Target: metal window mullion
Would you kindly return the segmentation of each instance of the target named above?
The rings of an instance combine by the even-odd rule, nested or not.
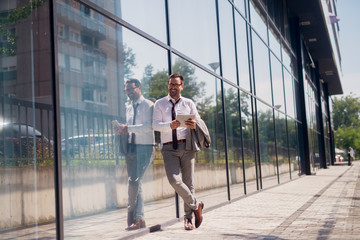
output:
[[[328,127],[329,135],[330,159],[331,165],[334,165],[335,154],[334,149],[335,149],[334,142],[334,134],[332,130],[332,119],[330,113],[330,109],[328,87],[327,83],[326,82],[324,87],[325,89],[325,100],[327,104],[326,109],[326,113],[327,111],[328,118],[327,118],[329,126]]]
[[[318,138],[320,161],[320,166],[326,169],[327,168],[326,157],[325,149],[324,128],[322,115],[323,115],[321,100],[321,85],[318,64],[316,64],[317,68],[315,70],[314,68],[315,73],[314,75],[315,77],[317,94],[316,95],[317,100],[318,104],[316,112],[317,118],[317,127],[319,131]]]
[[[168,0],[164,0],[165,2],[165,8],[166,26],[167,44],[169,47],[167,48],[168,66],[168,73],[169,75],[172,74],[172,55],[171,40],[170,23],[169,8],[169,4]],[[177,192],[175,192],[175,205],[176,209],[175,210],[176,218],[179,218],[180,216],[179,197]]]
[[[167,44],[170,47],[167,49],[168,57],[168,71],[169,75],[172,74],[172,59],[171,54],[172,56],[171,40],[170,23],[169,7],[169,3],[168,0],[164,0],[165,2],[165,8],[166,26]]]
[[[57,1],[53,0],[49,2],[50,25],[51,39],[50,44],[51,42],[52,78],[53,78],[52,97],[54,108],[53,114],[54,120],[54,164],[55,198],[56,227],[56,238],[60,240],[64,239],[64,223],[63,212],[62,179],[62,161],[61,156],[60,117],[60,110],[59,77],[58,64],[57,60],[58,48],[56,40],[57,38],[57,22],[55,14],[56,12],[56,2]]]
[[[295,48],[297,59],[297,63],[299,86],[298,92],[299,96],[295,96],[296,102],[295,104],[296,106],[297,115],[300,116],[301,122],[298,126],[298,140],[300,144],[299,149],[300,154],[301,158],[301,172],[310,175],[311,173],[309,155],[309,145],[308,128],[308,124],[306,116],[306,98],[305,93],[306,76],[303,75],[303,63],[302,65],[303,58],[302,54],[304,50],[302,46],[301,33],[300,34],[299,20],[298,18],[294,18],[291,25],[293,30],[291,33],[294,39],[295,44]]]
[[[286,122],[285,120],[286,133],[287,145],[288,161],[289,167],[289,172],[290,180],[292,179],[291,164],[290,146],[289,138],[289,134],[288,119],[286,115],[285,118]]]
[[[275,150],[276,163],[277,173],[278,185],[280,182],[279,170],[278,161],[279,163],[278,158],[278,148],[277,139],[276,128],[277,130],[276,124],[277,120],[275,116],[275,111],[277,112],[279,111],[276,111],[273,107],[272,111],[273,109],[273,120],[274,118],[273,124],[274,134]],[[279,113],[278,114],[279,116]]]
[[[271,57],[273,54],[276,58],[276,55],[271,51],[270,46],[269,35],[268,18],[269,18],[267,14],[267,28],[268,48],[268,53],[269,71],[270,75],[271,93],[272,102],[273,118],[273,129],[274,133],[275,151],[276,163],[278,184],[280,183],[279,169],[278,152],[277,136],[276,131],[277,128],[276,125],[277,120],[275,116],[275,111],[278,112],[279,110],[280,109],[275,110],[274,91],[273,86],[272,66]]]
[[[231,199],[230,189],[229,172],[228,154],[227,137],[226,114],[225,107],[225,102],[224,89],[223,78],[221,81],[220,89],[221,88],[222,108],[223,113],[223,117],[224,137],[225,159],[226,173],[227,188],[228,198],[229,202]],[[222,62],[221,45],[220,28],[219,9],[219,5],[218,0],[215,0],[216,10],[217,31],[218,35],[218,43],[220,70],[220,75],[223,76],[222,67]]]
[[[274,55],[277,59],[276,54],[273,53],[270,47],[269,31],[269,27],[268,20],[269,22],[269,17],[270,16],[266,15],[266,20],[267,20],[266,24],[267,34],[267,39],[268,45],[267,43],[268,52],[268,56],[269,68],[271,89],[272,108],[273,112],[273,128],[274,132],[275,152],[276,162],[277,174],[278,184],[280,183],[279,168],[277,140],[276,127],[276,122],[277,120],[275,116],[275,109],[274,107],[275,103],[274,98],[274,94],[272,77],[272,67],[271,56]]]
[[[239,124],[240,130],[241,148],[242,168],[243,177],[244,181],[243,180],[244,194],[248,193],[247,192],[246,187],[246,180],[245,182],[246,176],[245,170],[244,148],[242,127],[242,123],[241,104],[240,98],[241,94],[240,95],[241,91],[237,87],[238,97],[238,106],[239,116],[240,126]],[[232,5],[233,25],[234,36],[235,56],[236,69],[237,83],[239,87],[240,83],[239,70],[238,63],[238,56],[236,36],[237,36],[236,27],[235,14],[236,14],[234,9],[235,7],[236,6]]]
[[[255,79],[253,54],[252,41],[252,32],[253,30],[251,25],[247,23],[247,32],[248,50],[248,54],[250,62],[249,66],[250,72],[249,70],[250,76],[250,86],[252,93],[251,103],[252,107],[252,111],[253,133],[253,142],[255,149],[254,155],[255,155],[255,166],[256,182],[258,192],[262,187],[261,173],[260,154],[259,143],[257,121],[257,109],[255,85]],[[247,7],[246,9],[248,16],[249,21],[251,22],[250,9],[250,5],[248,1],[247,2]]]

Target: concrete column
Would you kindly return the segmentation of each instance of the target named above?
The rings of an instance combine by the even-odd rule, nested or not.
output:
[[[298,125],[298,135],[299,149],[299,153],[301,160],[301,174],[311,175],[309,152],[308,131],[306,115],[305,97],[304,88],[304,81],[303,68],[302,61],[303,63],[302,54],[302,41],[300,31],[299,20],[300,19],[296,17],[291,19],[290,23],[293,27],[290,27],[293,38],[293,45],[295,48],[296,56],[297,58],[295,63],[297,66],[297,77],[299,84],[299,88],[295,89],[295,93],[296,109],[298,118],[302,123]]]
[[[315,83],[317,91],[317,97],[318,107],[316,112],[317,118],[317,122],[318,130],[320,133],[318,140],[319,146],[320,168],[327,168],[326,158],[325,147],[324,131],[323,116],[322,108],[321,95],[322,95],[320,78],[318,64],[316,64],[316,68],[314,69]]]

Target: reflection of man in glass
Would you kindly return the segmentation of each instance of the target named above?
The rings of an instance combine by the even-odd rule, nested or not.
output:
[[[129,134],[129,142],[126,155],[126,159],[129,185],[128,188],[128,219],[127,217],[128,226],[125,230],[134,230],[146,227],[144,217],[144,203],[141,184],[141,179],[153,156],[154,134],[152,128],[153,102],[143,97],[142,94],[140,81],[136,79],[128,79],[125,84],[125,90],[127,95],[131,101],[131,105],[126,110],[126,124],[119,124],[114,127],[115,134]]]
[[[162,152],[166,172],[169,182],[175,190],[182,198],[184,202],[184,224],[185,230],[193,230],[192,219],[192,213],[195,213],[195,228],[199,227],[202,221],[202,210],[204,206],[203,202],[197,201],[195,197],[194,180],[194,171],[195,151],[190,151],[186,149],[186,143],[185,141],[188,130],[186,128],[195,129],[196,125],[195,119],[190,119],[186,121],[186,127],[180,127],[180,122],[175,120],[176,115],[183,114],[187,115],[191,114],[200,119],[200,117],[193,101],[187,98],[181,96],[181,92],[184,86],[184,78],[179,74],[171,74],[168,80],[168,96],[162,98],[156,101],[154,106],[153,123],[154,130],[161,132],[161,141],[163,145]]]

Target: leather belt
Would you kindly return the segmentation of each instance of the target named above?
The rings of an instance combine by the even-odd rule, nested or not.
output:
[[[186,140],[184,139],[180,139],[182,140],[178,140],[178,144],[181,143],[186,142]],[[163,143],[163,145],[166,145],[174,143],[172,142],[165,142],[167,143]]]

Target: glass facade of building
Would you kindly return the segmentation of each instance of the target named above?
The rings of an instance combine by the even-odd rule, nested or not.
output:
[[[32,238],[74,238],[93,239],[130,236],[133,232],[125,231],[128,200],[128,170],[125,156],[121,150],[121,139],[112,128],[112,120],[126,122],[126,109],[130,103],[124,88],[125,81],[131,77],[141,80],[143,96],[153,102],[167,94],[167,79],[170,73],[181,73],[186,80],[182,95],[193,100],[201,117],[207,125],[212,141],[210,148],[202,149],[196,156],[195,176],[197,197],[205,202],[208,208],[293,179],[306,172],[302,169],[304,158],[309,159],[312,172],[331,163],[331,131],[327,85],[323,83],[313,68],[305,46],[298,48],[295,42],[293,16],[285,1],[261,0],[181,0],[134,0],[130,1],[100,0],[6,0],[0,2],[0,85],[0,223],[0,238],[20,238],[26,235]],[[169,222],[182,215],[183,205],[166,178],[161,151],[160,135],[156,131],[154,150],[141,182],[145,221],[148,227]],[[304,90],[306,112],[301,112],[300,84]],[[309,155],[303,153],[300,137],[305,137]],[[307,137],[302,130],[304,126],[307,130]]]

